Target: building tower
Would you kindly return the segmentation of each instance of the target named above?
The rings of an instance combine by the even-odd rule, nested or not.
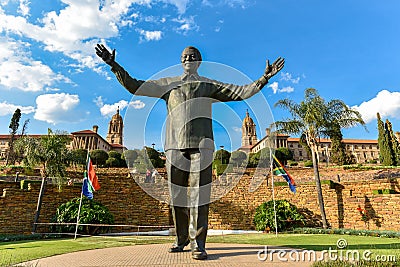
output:
[[[256,133],[256,126],[253,121],[250,117],[247,109],[246,112],[246,116],[243,121],[242,126],[242,147],[251,146],[255,145],[258,141]]]
[[[108,133],[106,139],[109,144],[117,144],[122,145],[123,143],[123,120],[119,113],[119,108],[118,106],[117,113],[113,115],[111,120],[109,123]]]

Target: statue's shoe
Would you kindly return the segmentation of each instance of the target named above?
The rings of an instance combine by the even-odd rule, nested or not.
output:
[[[205,250],[200,250],[197,248],[196,248],[192,250],[192,258],[198,260],[203,260],[207,259],[208,256]]]
[[[182,252],[184,251],[184,247],[188,245],[189,245],[190,241],[188,239],[184,244],[180,246],[174,245],[169,249],[170,254],[171,253]]]

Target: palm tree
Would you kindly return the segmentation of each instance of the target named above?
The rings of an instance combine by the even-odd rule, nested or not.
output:
[[[66,165],[68,162],[70,153],[67,148],[67,144],[70,142],[70,138],[66,132],[54,132],[50,129],[48,129],[48,134],[41,137],[40,139],[29,137],[19,139],[19,144],[18,145],[24,148],[24,165],[35,167],[40,167],[42,182],[38,198],[37,209],[35,215],[34,223],[38,223],[37,222],[39,217],[45,184],[48,177],[55,177],[60,190],[62,185],[63,179],[66,175]],[[33,227],[33,233],[36,229],[36,224]]]
[[[328,112],[325,114],[326,128],[323,132],[323,135],[328,136],[331,140],[332,153],[335,153],[334,157],[336,158],[337,163],[341,165],[348,164],[351,159],[345,152],[345,147],[342,141],[343,136],[341,130],[343,128],[349,128],[355,126],[359,124],[363,125],[366,130],[365,123],[362,118],[359,112],[347,106],[343,101],[339,100],[332,100],[327,103],[327,108]]]
[[[305,99],[298,104],[292,100],[288,99],[279,100],[274,107],[280,107],[288,110],[292,118],[282,121],[274,122],[278,132],[287,134],[300,135],[304,136],[307,144],[310,148],[314,171],[314,176],[316,183],[316,187],[323,225],[324,229],[328,227],[325,211],[318,166],[318,152],[319,140],[321,136],[327,136],[334,126],[339,126],[343,128],[351,127],[359,123],[364,124],[360,114],[356,111],[351,109],[341,100],[333,100],[327,103],[318,93],[316,89],[312,88],[305,89]]]

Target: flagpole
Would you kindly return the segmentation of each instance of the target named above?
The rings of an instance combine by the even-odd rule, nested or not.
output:
[[[79,224],[80,214],[82,204],[83,192],[84,181],[85,177],[84,176],[83,181],[81,191],[80,201],[78,211],[77,219],[76,223],[76,227],[75,231],[74,240],[76,240],[78,228]],[[86,164],[87,164],[89,156],[89,148],[88,150]]]
[[[272,181],[272,195],[274,207],[274,212],[275,230],[275,235],[278,236],[277,218],[276,205],[276,203],[274,193],[274,180],[273,167],[273,163],[272,152],[270,148],[270,166]]]
[[[82,204],[83,192],[83,184],[82,187],[81,193],[79,206],[78,211],[77,219],[76,223],[76,227],[75,231],[74,240],[76,239],[77,235],[78,228],[79,224],[80,214]]]

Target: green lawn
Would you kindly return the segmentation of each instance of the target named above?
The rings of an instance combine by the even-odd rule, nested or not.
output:
[[[285,246],[289,247],[320,251],[329,249],[329,247],[336,250],[336,244],[339,239],[345,239],[348,245],[347,249],[371,250],[374,252],[395,253],[393,252],[399,253],[400,249],[400,239],[394,238],[385,238],[365,236],[361,236],[326,234],[278,234],[278,237],[274,234],[248,234],[244,235],[214,236],[208,238],[208,242],[238,243],[247,244],[272,245],[279,246]]]
[[[371,250],[374,255],[396,255],[399,262],[400,258],[400,239],[392,238],[384,238],[364,236],[336,235],[320,234],[279,234],[277,238],[274,234],[244,234],[240,235],[208,236],[208,242],[221,243],[232,243],[251,244],[300,248],[318,251],[331,249],[337,249],[336,244],[338,239],[345,239],[349,246],[345,249],[354,250]],[[4,242],[0,243],[0,266],[7,266],[16,263],[59,254],[82,250],[95,249],[120,246],[148,244],[163,243],[173,243],[174,237],[129,236],[131,237],[98,237],[78,238],[77,240],[69,239],[45,240],[24,241],[12,242]]]
[[[114,247],[148,244],[166,243],[164,242],[172,243],[174,239],[173,237],[159,237],[137,236],[132,236],[128,237],[91,237],[79,238],[75,240],[73,238],[69,239],[36,240],[9,242],[0,242],[0,266],[9,266],[16,263],[22,262],[45,257],[77,251]]]

